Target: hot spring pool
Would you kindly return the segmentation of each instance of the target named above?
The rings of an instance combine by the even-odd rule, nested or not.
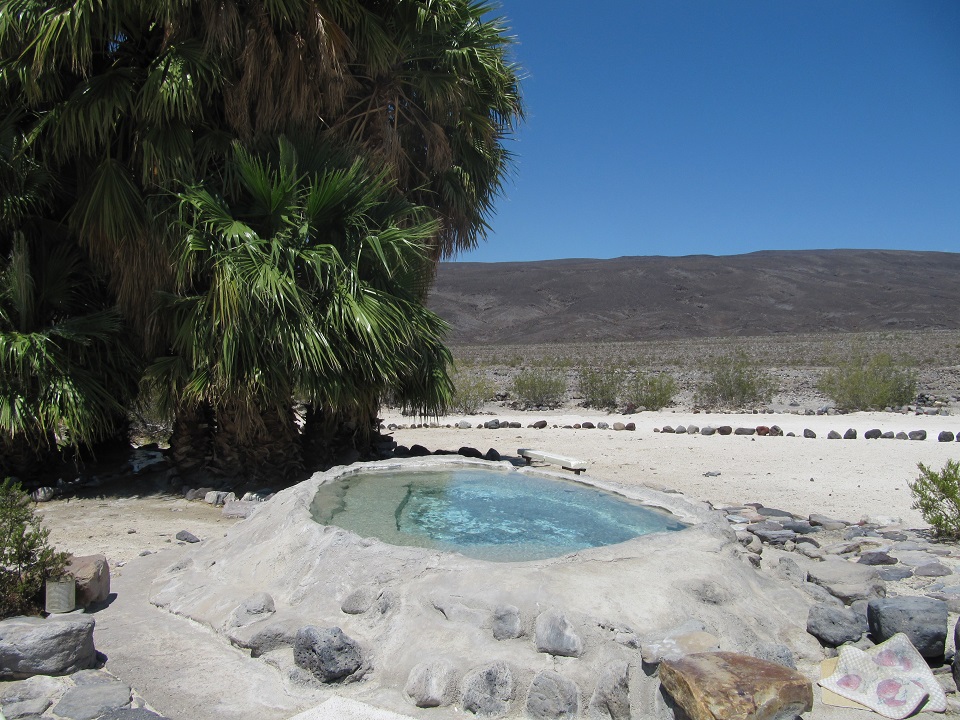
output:
[[[545,559],[592,547],[616,544],[647,533],[683,530],[686,526],[673,515],[583,483],[537,476],[529,473],[462,467],[452,469],[421,471],[363,472],[319,486],[310,510],[316,522],[336,526],[395,545],[409,545],[456,552],[479,559],[505,562]]]

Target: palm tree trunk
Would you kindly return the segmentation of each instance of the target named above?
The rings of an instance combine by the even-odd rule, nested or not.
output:
[[[307,407],[303,436],[304,454],[310,468],[328,467],[334,464],[349,464],[352,460],[370,456],[378,427],[379,400],[371,400],[370,402],[348,409],[332,411],[312,406]]]
[[[170,439],[171,453],[174,464],[182,476],[204,471],[212,457],[212,442],[213,428],[211,418],[212,414],[208,404],[202,403],[197,405],[182,405],[177,409]]]
[[[212,471],[225,476],[248,479],[274,478],[292,481],[304,468],[300,433],[292,407],[282,412],[272,408],[261,410],[258,417],[251,423],[248,418],[242,417],[240,407],[229,405],[218,409],[216,416],[216,430],[212,437],[213,447],[213,457],[209,466]]]

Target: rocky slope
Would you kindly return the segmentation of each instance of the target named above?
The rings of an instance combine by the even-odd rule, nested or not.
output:
[[[774,335],[783,333],[897,331],[960,328],[960,253],[854,250],[824,250],[820,251],[767,251],[738,256],[626,257],[608,260],[572,259],[519,263],[442,263],[428,304],[453,326],[447,340],[452,344],[509,344],[628,341],[673,338]]]

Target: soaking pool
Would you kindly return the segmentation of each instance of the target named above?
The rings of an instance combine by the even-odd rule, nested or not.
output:
[[[393,545],[409,545],[456,552],[479,559],[504,562],[545,559],[592,547],[617,544],[643,534],[681,530],[688,527],[671,514],[630,499],[579,482],[543,477],[528,473],[467,467],[420,471],[363,472],[320,485],[311,505],[311,517],[320,524],[338,526],[364,536],[373,536]]]

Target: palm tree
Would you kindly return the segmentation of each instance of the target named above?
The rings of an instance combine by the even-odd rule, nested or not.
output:
[[[82,448],[110,436],[123,421],[125,407],[135,394],[139,368],[116,309],[65,227],[44,217],[45,212],[56,205],[58,194],[50,176],[30,156],[23,138],[14,130],[14,118],[8,117],[0,125],[0,275],[0,475],[29,471],[37,467],[42,458],[56,448]]]
[[[448,401],[451,389],[447,369],[450,359],[440,340],[446,326],[420,303],[418,287],[429,259],[426,245],[437,227],[422,211],[396,195],[382,175],[369,174],[360,162],[339,166],[315,144],[300,155],[291,141],[281,137],[276,152],[255,155],[236,145],[232,165],[239,187],[231,199],[211,191],[210,183],[181,192],[183,238],[177,257],[177,292],[166,297],[173,352],[156,360],[149,372],[167,405],[203,422],[212,417],[217,425],[209,440],[212,470],[243,476],[268,468],[290,475],[300,469],[299,434],[290,408],[298,400],[308,403],[310,418],[352,422],[361,436],[374,430],[372,410],[385,391],[425,412],[438,411]]]
[[[50,216],[65,219],[71,236],[103,276],[148,359],[157,357],[171,385],[178,419],[174,436],[190,437],[205,424],[223,432],[228,414],[241,419],[225,437],[240,437],[258,422],[244,420],[256,402],[275,410],[276,421],[289,427],[291,395],[257,374],[297,376],[290,388],[315,402],[308,417],[329,426],[348,420],[363,437],[380,394],[390,388],[425,409],[437,408],[444,395],[446,352],[440,343],[440,325],[420,305],[437,259],[474,245],[483,232],[511,159],[503,144],[522,115],[516,67],[506,58],[511,41],[501,20],[489,20],[492,6],[475,0],[215,0],[105,0],[95,3],[0,0],[0,100],[40,166],[56,178],[66,199]],[[399,221],[376,226],[417,248],[379,256],[374,242],[361,253],[330,260],[321,301],[275,306],[264,295],[248,309],[285,313],[269,322],[285,323],[284,332],[323,322],[329,357],[321,375],[297,353],[280,352],[274,360],[293,363],[272,373],[243,354],[242,338],[234,349],[201,348],[202,343],[223,340],[214,332],[201,333],[203,312],[235,312],[208,295],[226,282],[255,281],[227,243],[213,246],[237,276],[220,277],[221,266],[184,240],[185,227],[201,228],[198,205],[186,225],[177,218],[184,199],[208,188],[209,197],[231,212],[252,195],[232,149],[237,142],[249,149],[269,145],[280,134],[321,138],[383,173],[376,182],[380,212],[405,199],[423,210],[397,210]],[[297,312],[328,313],[313,321],[293,317]],[[256,229],[265,243],[279,231]],[[385,267],[373,274],[369,253]],[[175,322],[164,321],[163,310],[173,310]],[[355,352],[333,352],[356,343]],[[401,318],[393,311],[407,302]]]

